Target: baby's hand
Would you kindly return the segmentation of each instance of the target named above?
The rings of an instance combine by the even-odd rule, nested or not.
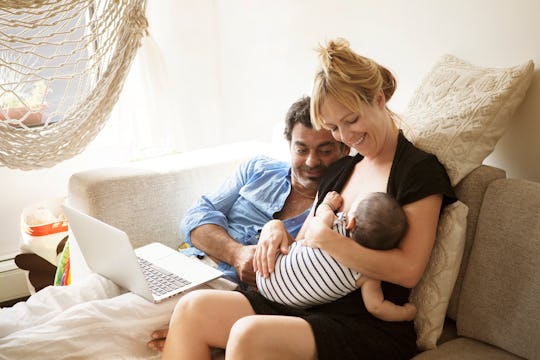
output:
[[[331,191],[326,194],[326,195],[321,205],[324,204],[328,205],[332,210],[332,211],[336,211],[337,210],[341,207],[343,200],[340,194],[335,191]]]
[[[416,315],[417,311],[417,309],[415,305],[411,303],[405,303],[403,306],[404,310],[405,309],[407,316],[406,320],[408,320],[409,321],[414,319]]]

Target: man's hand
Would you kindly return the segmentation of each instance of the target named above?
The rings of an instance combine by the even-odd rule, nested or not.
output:
[[[233,266],[234,266],[241,281],[247,285],[251,286],[256,287],[256,278],[255,273],[253,267],[253,260],[256,249],[256,245],[245,245],[247,246],[242,246],[238,249],[236,254],[235,254]]]
[[[234,266],[241,281],[248,285],[256,285],[255,274],[252,263],[255,251],[257,245],[243,245],[232,238],[225,229],[220,226],[212,224],[204,224],[192,230],[191,235],[191,240],[193,245],[205,252],[212,258]]]
[[[280,252],[284,254],[288,253],[289,245],[293,240],[282,222],[278,220],[272,220],[265,224],[262,228],[253,263],[254,271],[258,271],[265,278],[269,276],[274,270],[276,254]]]

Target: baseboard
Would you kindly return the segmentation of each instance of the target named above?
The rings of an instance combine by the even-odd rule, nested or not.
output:
[[[30,295],[25,272],[17,267],[12,259],[9,259],[0,261],[0,303],[6,302],[12,300],[26,297]]]

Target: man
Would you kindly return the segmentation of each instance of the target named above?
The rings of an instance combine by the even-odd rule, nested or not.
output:
[[[265,223],[273,219],[282,219],[290,234],[294,237],[300,229],[309,212],[315,198],[319,181],[329,165],[340,158],[348,154],[349,148],[335,140],[328,130],[313,130],[310,119],[310,97],[305,97],[292,104],[286,116],[286,124],[284,134],[289,143],[291,158],[290,164],[261,156],[256,157],[243,164],[221,187],[218,191],[209,196],[202,196],[186,214],[180,225],[187,243],[194,246],[184,252],[201,256],[207,255],[219,262],[218,267],[228,279],[237,282],[242,286],[256,286],[252,262],[258,238],[258,233]],[[152,334],[153,340],[148,343],[151,348],[161,350],[168,330],[164,329],[156,331]]]

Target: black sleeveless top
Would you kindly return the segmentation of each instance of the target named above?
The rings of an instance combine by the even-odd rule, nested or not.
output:
[[[400,131],[398,137],[398,141],[394,158],[391,168],[387,186],[387,193],[395,198],[402,206],[416,201],[431,195],[438,194],[443,194],[443,203],[441,208],[456,201],[456,197],[445,169],[441,163],[437,160],[436,156],[416,148]],[[358,154],[353,157],[348,156],[341,159],[330,166],[319,186],[317,207],[322,201],[329,191],[341,192],[354,169],[355,165],[363,159],[362,155]],[[399,304],[407,302],[410,290],[398,285],[382,282],[382,286],[385,298]]]

